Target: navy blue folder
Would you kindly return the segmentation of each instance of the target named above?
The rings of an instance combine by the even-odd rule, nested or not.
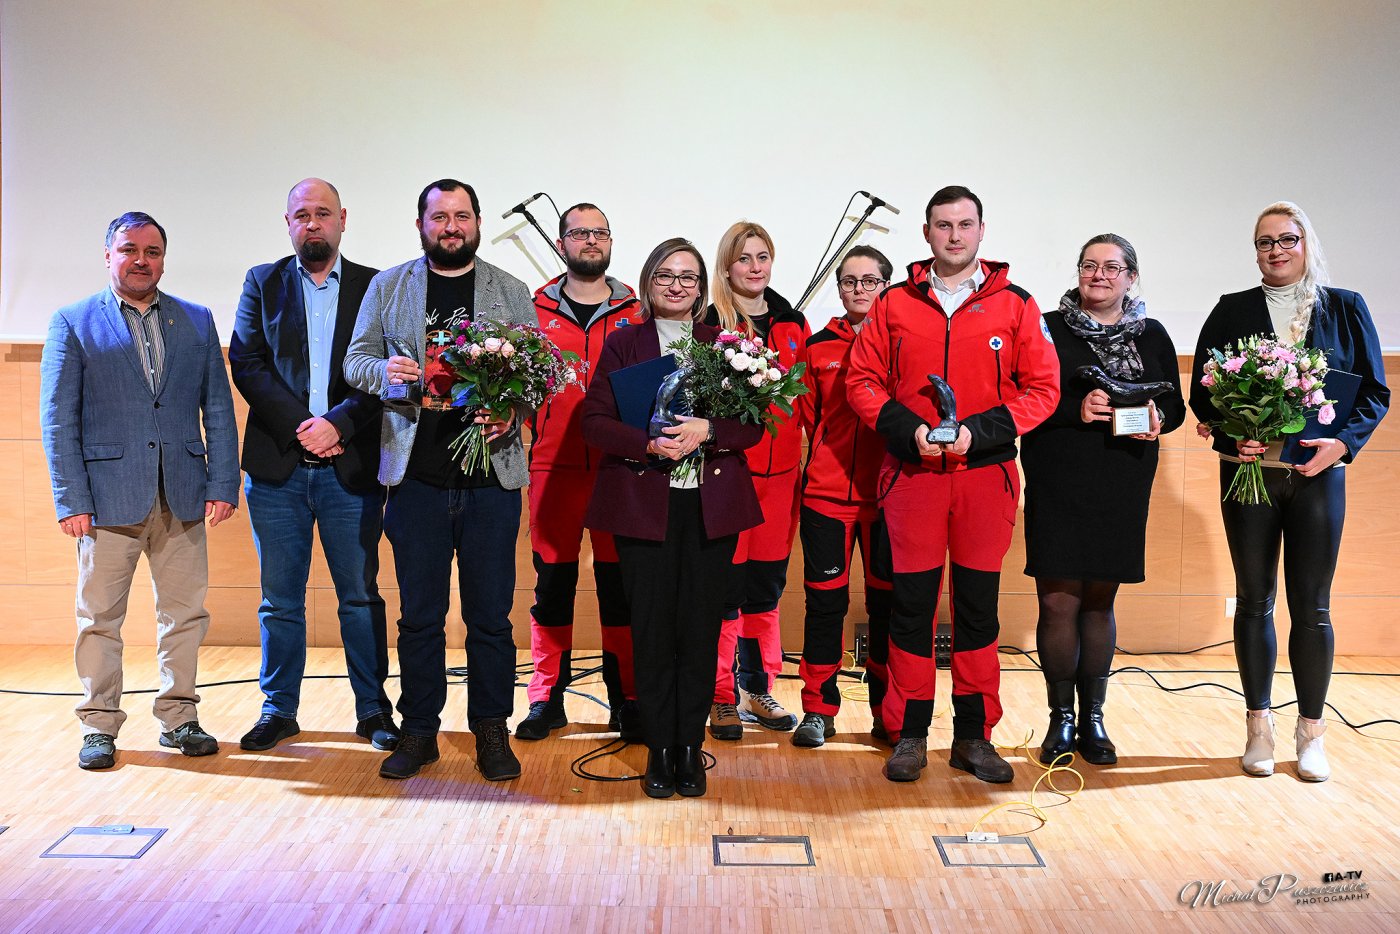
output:
[[[673,354],[666,354],[652,360],[615,370],[608,374],[620,418],[624,423],[647,430],[655,405],[657,393],[663,380],[678,368]]]
[[[1305,426],[1300,432],[1286,436],[1279,458],[1281,462],[1298,465],[1305,463],[1314,456],[1316,449],[1303,446],[1299,442],[1306,439],[1329,438],[1336,437],[1350,418],[1362,380],[1359,375],[1330,368],[1324,378],[1324,397],[1334,400],[1335,419],[1326,426],[1317,421],[1317,412],[1309,412]]]

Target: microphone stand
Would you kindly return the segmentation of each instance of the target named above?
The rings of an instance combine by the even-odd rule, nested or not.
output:
[[[803,311],[806,303],[812,296],[825,276],[831,269],[848,246],[862,230],[866,222],[879,205],[871,203],[857,221],[846,237],[814,275],[800,298],[794,307],[799,312]]]
[[[527,207],[523,207],[518,211],[540,235],[549,247],[558,257],[561,261],[565,261],[564,255],[559,249],[554,242],[540,225]]]

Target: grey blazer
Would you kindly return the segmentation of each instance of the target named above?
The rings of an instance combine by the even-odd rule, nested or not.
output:
[[[230,388],[215,323],[208,309],[159,292],[159,312],[165,350],[161,380],[152,393],[122,312],[109,288],[57,311],[51,319],[41,362],[41,425],[58,519],[89,513],[98,527],[141,524],[150,513],[162,481],[168,507],[181,522],[202,520],[208,499],[237,505],[240,483],[237,430]]]
[[[410,348],[421,368],[425,359],[427,283],[427,259],[420,258],[375,274],[363,299],[343,367],[349,385],[378,396],[388,384],[386,333]],[[539,324],[530,293],[521,281],[479,258],[475,262],[475,315],[511,324]],[[385,486],[396,486],[403,480],[417,428],[417,411],[404,412],[385,408],[378,480]],[[510,431],[491,445],[491,468],[504,489],[519,489],[529,481],[519,429],[528,412],[519,413]]]

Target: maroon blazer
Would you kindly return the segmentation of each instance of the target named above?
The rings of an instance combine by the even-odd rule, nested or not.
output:
[[[670,486],[668,473],[646,467],[648,432],[620,420],[608,373],[661,356],[658,332],[650,317],[640,325],[618,329],[608,337],[583,403],[581,428],[586,442],[604,452],[584,524],[590,529],[661,542],[666,535]],[[760,442],[764,428],[734,419],[714,419],[715,442],[706,454],[699,487],[706,536],[715,540],[760,525],[763,519],[746,458],[740,452]],[[692,336],[699,341],[712,341],[720,329],[696,322]]]

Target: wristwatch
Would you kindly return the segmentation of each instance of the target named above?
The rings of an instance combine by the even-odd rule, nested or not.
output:
[[[710,420],[708,423],[708,429],[707,436],[704,443],[714,443],[715,439],[715,428],[714,421]]]

